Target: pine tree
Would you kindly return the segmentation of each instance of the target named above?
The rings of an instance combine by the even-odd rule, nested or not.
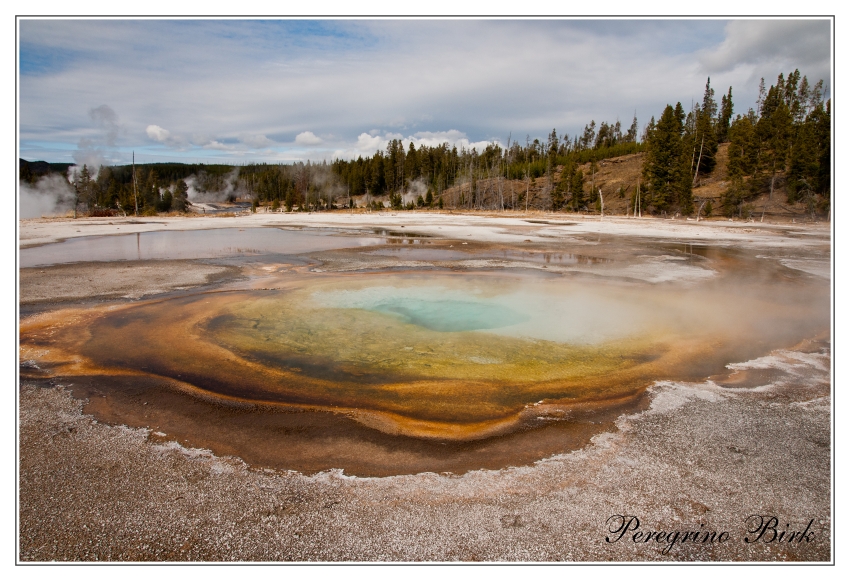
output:
[[[722,195],[721,202],[724,215],[731,217],[740,213],[742,203],[746,195],[745,178],[753,174],[757,164],[757,149],[755,131],[755,113],[750,109],[750,114],[743,117],[739,115],[731,125],[728,133],[729,137],[727,174],[729,185]]]
[[[714,119],[717,109],[717,105],[714,99],[714,91],[710,86],[710,77],[706,84],[702,107],[697,110],[696,118],[694,162],[695,172],[692,180],[696,181],[700,175],[704,176],[712,172],[716,164],[716,155],[718,148],[718,144]]]
[[[176,182],[170,205],[172,210],[182,212],[186,211],[188,195],[188,187],[185,181],[181,179]],[[279,205],[278,200],[275,198],[275,202]]]
[[[678,208],[682,213],[687,215],[693,212],[693,203],[691,189],[691,178],[689,170],[691,163],[691,152],[689,148],[684,148],[682,140],[685,115],[680,102],[674,107],[667,105],[661,117],[648,134],[648,145],[643,170],[643,177],[648,190],[650,204],[655,211],[671,211]]]
[[[756,134],[759,145],[759,162],[757,179],[752,181],[753,193],[758,193],[768,175],[769,197],[772,199],[777,173],[785,170],[792,135],[792,116],[784,95],[785,83],[781,73],[775,86],[770,86],[761,108],[762,113],[756,125]]]
[[[787,183],[788,203],[811,199],[816,194],[828,200],[830,191],[830,172],[831,158],[829,101],[826,108],[821,104],[808,114],[804,122],[797,133],[796,139],[793,145]]]
[[[548,137],[547,150],[547,154],[553,161],[558,152],[558,147],[559,139],[557,135],[556,129],[553,128],[552,132]]]
[[[635,113],[632,123],[626,135],[625,140],[628,143],[634,143],[637,141],[638,125],[638,121]]]
[[[580,139],[580,147],[582,150],[589,149],[594,145],[596,137],[596,123],[592,119],[590,124],[585,126],[584,130]]]
[[[586,204],[583,188],[584,186],[584,176],[582,171],[578,169],[572,176],[570,186],[570,191],[571,195],[570,200],[570,205],[574,211],[581,210]]]
[[[731,122],[733,113],[732,88],[730,85],[727,95],[723,96],[721,100],[721,105],[717,125],[717,139],[718,143],[725,143],[728,139],[728,132]]]
[[[560,210],[566,205],[574,207],[571,201],[571,194],[573,182],[576,172],[576,165],[574,160],[570,158],[562,169],[559,179],[552,192],[552,198],[553,210]]]
[[[405,176],[408,181],[412,181],[419,177],[420,171],[418,155],[412,141],[409,144],[409,148],[404,162],[405,172]]]
[[[80,201],[85,205],[91,207],[92,203],[92,189],[93,184],[89,170],[85,163],[78,177],[78,186],[80,194]]]

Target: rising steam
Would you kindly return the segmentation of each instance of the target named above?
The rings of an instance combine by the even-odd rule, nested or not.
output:
[[[214,176],[201,171],[184,179],[188,187],[188,198],[190,202],[224,202],[233,197],[243,197],[243,189],[238,181],[240,169],[236,168],[224,176]]]
[[[409,203],[415,204],[419,196],[425,197],[427,193],[428,187],[424,179],[420,177],[409,183],[407,192],[402,195],[402,200],[405,205]]]
[[[62,215],[73,209],[74,192],[70,183],[62,176],[58,174],[48,174],[37,181],[34,186],[24,183],[20,184],[20,219],[35,218],[45,216]]]

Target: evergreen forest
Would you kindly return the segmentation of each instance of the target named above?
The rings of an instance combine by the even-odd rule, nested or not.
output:
[[[494,141],[481,150],[442,145],[417,147],[396,138],[369,157],[313,163],[227,165],[164,163],[92,167],[20,160],[21,184],[33,187],[48,176],[61,176],[67,181],[68,201],[75,215],[142,215],[190,211],[193,202],[250,202],[254,211],[313,211],[360,207],[372,210],[438,208],[477,210],[533,210],[599,213],[612,206],[613,199],[621,213],[659,215],[753,217],[755,199],[784,208],[792,206],[812,216],[829,215],[831,195],[831,100],[826,98],[823,80],[812,84],[796,70],[767,87],[762,78],[756,103],[744,112],[735,111],[732,86],[721,93],[719,102],[708,78],[702,100],[686,110],[681,103],[669,104],[640,130],[636,116],[629,124],[590,121],[578,135],[558,134],[555,128],[544,138],[509,138],[504,146]],[[600,167],[631,159],[636,171],[613,186],[600,182]],[[699,194],[716,173],[722,152],[723,179],[713,179],[715,196]]]

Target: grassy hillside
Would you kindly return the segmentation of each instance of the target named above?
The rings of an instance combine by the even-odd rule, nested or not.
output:
[[[596,174],[591,178],[591,163],[579,166],[585,176],[585,194],[589,195],[592,180],[594,188],[602,190],[606,215],[633,215],[635,190],[641,175],[644,152],[599,161]],[[777,221],[811,221],[812,217],[804,203],[788,204],[784,173],[777,173],[772,200],[767,189],[748,199],[742,209],[740,216],[736,215],[732,219],[750,219],[761,220],[764,212],[764,220]],[[721,198],[728,185],[727,177],[728,143],[719,145],[716,157],[716,167],[710,174],[698,177],[693,192],[695,208],[704,208],[700,218],[705,218],[704,209],[710,204],[713,209],[710,219],[729,219],[721,214]],[[542,208],[551,186],[545,176],[527,182],[522,180],[506,180],[501,183],[502,193],[509,207],[514,199],[516,210],[525,210],[524,197],[527,189],[529,193],[529,210]],[[496,201],[499,195],[499,179],[479,180],[477,187],[485,193],[485,199]],[[449,206],[454,206],[463,194],[468,199],[469,183],[447,189],[442,196]],[[599,214],[598,194],[588,206],[587,214]],[[560,177],[560,166],[555,173],[555,183]],[[826,217],[821,215],[815,217],[822,220]]]

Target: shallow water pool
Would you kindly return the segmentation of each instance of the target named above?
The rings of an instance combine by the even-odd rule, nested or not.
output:
[[[275,240],[251,257],[254,266],[268,257],[270,275],[248,287],[180,295],[130,304],[56,312],[22,325],[21,342],[30,353],[48,353],[43,362],[58,374],[105,378],[89,385],[118,385],[107,390],[115,405],[92,404],[107,418],[156,417],[165,433],[181,433],[206,446],[281,467],[310,470],[344,466],[367,475],[427,469],[494,467],[529,461],[578,445],[617,414],[642,405],[645,388],[660,380],[699,380],[723,372],[728,363],[749,360],[822,333],[829,328],[829,284],[821,278],[733,249],[716,248],[695,256],[658,245],[637,246],[617,240],[580,263],[581,270],[542,274],[530,260],[528,269],[376,270],[345,272],[274,268],[281,237],[272,231],[251,233],[255,240]],[[287,246],[287,253],[327,244],[327,257],[341,248],[352,257],[373,255],[375,239],[316,235]],[[463,251],[472,257],[498,254],[504,249],[478,248]],[[559,248],[562,256],[587,256],[587,249]],[[215,439],[205,424],[220,422]],[[256,427],[246,424],[246,416],[258,418]]]
[[[20,253],[20,268],[87,261],[101,262],[131,260],[198,259],[268,255],[272,254],[293,255],[302,253],[381,244],[384,240],[380,237],[342,236],[337,232],[313,230],[307,231],[272,228],[225,229],[160,231],[106,236],[93,236],[74,238],[58,243],[22,249]]]

